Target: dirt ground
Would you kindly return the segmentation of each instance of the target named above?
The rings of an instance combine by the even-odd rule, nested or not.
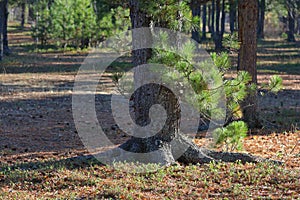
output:
[[[72,96],[73,84],[76,73],[86,54],[77,52],[67,53],[62,52],[44,53],[26,52],[26,46],[20,44],[32,43],[31,37],[27,35],[22,35],[17,31],[13,31],[8,34],[13,54],[1,65],[0,84],[0,98],[1,104],[0,111],[0,162],[11,164],[18,162],[26,162],[52,158],[59,159],[87,153],[76,131],[72,114]],[[259,97],[260,108],[266,119],[265,130],[276,128],[271,135],[250,135],[245,142],[245,151],[267,157],[278,158],[279,154],[290,154],[288,158],[291,167],[300,167],[299,157],[300,153],[300,133],[298,129],[300,125],[299,113],[300,109],[300,74],[280,74],[284,81],[284,90],[277,95],[271,94]],[[113,83],[108,75],[101,79],[99,92],[96,97],[97,118],[110,139],[117,145],[128,137],[115,129],[113,120],[110,115],[109,105],[110,95],[109,91],[114,87]],[[258,79],[260,83],[267,81],[271,74],[266,73],[259,73]],[[261,54],[269,53],[265,48]],[[285,134],[282,129],[286,130]]]

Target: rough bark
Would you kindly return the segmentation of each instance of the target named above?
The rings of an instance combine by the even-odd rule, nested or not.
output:
[[[240,46],[238,62],[238,70],[247,71],[252,77],[251,84],[257,84],[257,70],[256,66],[257,56],[257,19],[258,5],[257,1],[249,0],[240,0],[238,5],[239,17],[238,15],[239,23],[239,38]],[[242,105],[244,109],[243,114],[244,114],[243,118],[251,128],[259,127],[260,125],[258,118],[257,105],[257,94],[256,93],[252,94],[249,94],[245,100]]]

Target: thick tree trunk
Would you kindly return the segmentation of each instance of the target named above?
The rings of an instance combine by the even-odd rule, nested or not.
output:
[[[257,1],[249,0],[240,0],[239,2],[238,9],[239,13],[238,17],[239,21],[239,38],[240,46],[239,55],[238,70],[248,71],[252,78],[252,83],[257,85],[257,70],[256,66],[257,58],[257,19],[258,5]],[[260,125],[258,118],[257,105],[257,96],[255,92],[254,94],[248,95],[243,104],[244,109],[243,116],[244,120],[248,123],[249,127],[252,128],[259,127]]]
[[[202,40],[206,40],[207,39],[206,34],[207,18],[207,7],[205,3],[202,7],[203,11],[202,9]]]
[[[235,30],[236,13],[236,0],[230,0],[230,30],[232,35]]]
[[[192,0],[191,4],[190,5],[192,12],[192,16],[194,17],[198,17],[200,20],[201,16],[201,5],[196,0]],[[199,43],[200,41],[200,37],[199,28],[200,24],[198,24],[198,26],[192,30],[192,39],[193,39]]]

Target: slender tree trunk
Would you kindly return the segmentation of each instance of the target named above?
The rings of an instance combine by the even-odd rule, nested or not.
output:
[[[212,5],[208,6],[208,20],[207,21],[209,29],[209,32],[212,33],[212,25],[211,21],[212,11],[212,6],[210,6]]]
[[[211,32],[212,38],[215,32],[215,0],[212,0],[211,11]]]
[[[251,83],[256,84],[257,82],[257,71],[256,67],[257,55],[257,18],[258,6],[257,1],[249,0],[239,0],[238,11],[239,13],[238,17],[239,21],[239,38],[240,46],[239,55],[238,70],[248,71],[252,78]],[[257,97],[256,93],[248,96],[243,103],[244,113],[243,111],[244,117],[243,115],[244,120],[248,123],[249,127],[252,128],[260,126],[258,118],[257,105]]]
[[[296,14],[294,8],[293,2],[291,0],[287,0],[286,3],[287,3],[288,13],[288,33],[287,31],[288,39],[286,39],[290,42],[294,42],[296,41],[295,38],[294,33],[295,35],[295,20]]]
[[[229,4],[230,2],[230,29],[232,35],[235,29],[236,13],[236,0],[230,0]]]
[[[3,58],[4,51],[3,46],[3,39],[4,33],[3,35],[4,29],[5,13],[5,5],[4,1],[0,1],[0,62]]]
[[[266,0],[261,0],[261,4],[260,19],[260,33],[259,38],[264,38],[265,36],[264,31],[265,33],[265,16],[266,4]]]
[[[265,13],[265,5],[266,7],[265,3],[266,4],[265,0],[260,0],[259,6],[258,19],[258,35],[257,35],[260,39],[264,38],[264,29]]]
[[[9,55],[11,53],[8,45],[8,34],[7,30],[8,26],[8,13],[9,15],[8,8],[8,0],[4,0],[4,17],[3,34],[3,53],[7,55]]]
[[[222,50],[222,34],[220,30],[220,20],[221,4],[221,0],[216,0],[216,30],[214,34],[213,33],[213,37],[215,44],[215,51],[219,52],[220,51]]]
[[[25,20],[26,8],[26,4],[24,0],[21,4],[21,28],[24,28],[25,24]]]
[[[215,24],[216,22],[216,32],[220,32],[220,19],[221,5],[221,0],[216,0],[216,17],[215,22],[216,20]]]
[[[300,34],[300,15],[298,15],[297,20],[297,25],[296,32],[299,36]]]
[[[191,4],[190,5],[192,12],[192,16],[194,17],[198,17],[200,20],[201,16],[201,5],[196,0],[192,0]],[[192,32],[192,39],[193,39],[199,43],[200,41],[200,35],[199,31],[200,27],[199,28],[200,24],[198,24],[198,26],[193,29]]]
[[[223,0],[222,3],[222,10],[221,25],[221,41],[223,38],[223,36],[225,32],[225,22],[226,18],[225,5],[225,0]]]
[[[205,3],[202,7],[203,10],[202,15],[202,27],[203,25],[202,30],[202,40],[206,40],[207,39],[206,34],[207,18],[207,7]]]

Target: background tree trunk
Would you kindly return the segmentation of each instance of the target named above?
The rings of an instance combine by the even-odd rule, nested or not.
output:
[[[213,36],[215,32],[215,0],[212,0],[211,11],[211,35]]]
[[[229,0],[230,2],[229,1],[230,5],[230,29],[232,35],[235,29],[236,13],[236,0]]]
[[[26,21],[26,3],[24,0],[21,4],[21,28],[24,28]]]
[[[225,0],[223,0],[222,3],[222,10],[221,25],[221,42],[223,40],[223,36],[225,32],[225,22],[226,18],[225,5]]]
[[[288,12],[288,33],[287,31],[288,39],[286,39],[290,42],[295,42],[296,40],[294,35],[295,33],[295,19],[296,15],[294,7],[293,1],[289,0],[286,1]]]
[[[8,26],[8,13],[9,15],[8,8],[8,0],[4,0],[4,17],[3,34],[3,52],[5,55],[9,55],[11,53],[8,45],[8,34],[7,30]]]
[[[238,9],[239,37],[240,46],[238,64],[238,70],[248,71],[252,78],[252,82],[250,83],[257,84],[257,70],[256,66],[257,58],[257,23],[258,3],[257,1],[249,0],[240,0],[238,5]],[[243,114],[244,114],[243,118],[247,123],[250,128],[254,128],[259,126],[258,114],[257,109],[257,97],[256,93],[255,93],[248,96],[245,100],[242,105],[244,109]]]
[[[220,52],[222,49],[222,34],[220,30],[220,23],[221,19],[220,21],[221,4],[221,0],[216,0],[216,29],[215,34],[214,32],[213,37],[215,45],[215,51]]]
[[[190,5],[192,12],[192,16],[194,17],[198,17],[200,20],[201,16],[201,7],[200,3],[196,0],[192,0]],[[199,30],[200,24],[198,24],[198,26],[192,30],[192,39],[193,39],[199,43],[200,41],[200,35]]]
[[[265,0],[257,0],[259,1],[259,5],[258,20],[258,32],[257,34],[258,38],[263,39],[264,37],[264,30],[265,14],[265,10],[266,4]]]
[[[206,40],[207,39],[206,34],[207,18],[207,7],[205,3],[202,7],[202,40]]]
[[[5,3],[4,1],[0,1],[0,62],[3,58],[4,50],[3,48],[4,36],[3,32],[4,34],[5,13]]]
[[[209,29],[209,32],[212,33],[212,25],[211,21],[212,11],[212,7],[210,4],[208,7],[208,17],[207,21]]]

